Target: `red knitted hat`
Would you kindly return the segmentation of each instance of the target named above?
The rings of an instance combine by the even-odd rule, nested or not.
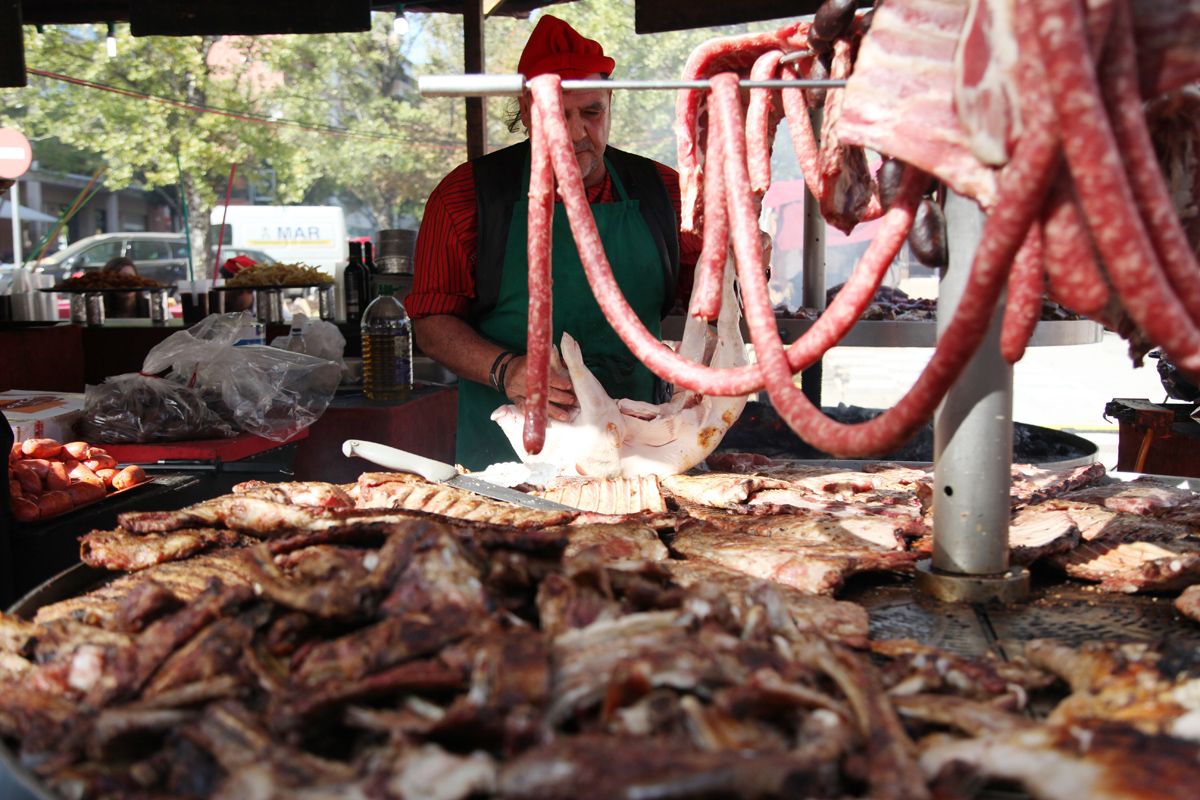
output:
[[[541,17],[530,36],[519,60],[518,71],[527,79],[546,73],[557,73],[565,79],[581,79],[592,73],[609,75],[615,67],[615,60],[604,55],[602,46],[594,40],[585,38],[563,20],[548,14]]]

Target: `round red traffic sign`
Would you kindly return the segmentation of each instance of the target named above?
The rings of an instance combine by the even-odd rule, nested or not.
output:
[[[0,128],[0,178],[9,179],[14,179],[19,177],[27,171],[32,161],[32,152],[28,139],[20,132],[11,128]]]

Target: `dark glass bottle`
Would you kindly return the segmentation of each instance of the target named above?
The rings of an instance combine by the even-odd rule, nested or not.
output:
[[[363,251],[363,260],[370,274],[375,275],[380,273],[373,256],[373,243],[369,240],[362,243]]]
[[[354,324],[360,324],[364,310],[371,300],[370,287],[370,274],[363,261],[362,246],[360,242],[349,242],[349,260],[343,275],[343,288],[347,323]]]

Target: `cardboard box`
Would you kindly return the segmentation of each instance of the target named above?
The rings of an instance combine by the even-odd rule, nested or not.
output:
[[[10,390],[0,393],[0,409],[7,419],[17,442],[32,438],[51,438],[63,442],[76,440],[74,429],[81,417],[84,404],[84,394],[25,390]]]

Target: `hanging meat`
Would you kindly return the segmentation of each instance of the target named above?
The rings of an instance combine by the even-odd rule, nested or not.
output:
[[[1200,0],[1040,0],[890,0],[867,19],[846,14],[845,3],[830,3],[819,25],[793,24],[777,31],[709,42],[690,57],[684,77],[711,79],[707,104],[694,89],[679,95],[677,129],[685,229],[704,231],[706,256],[699,263],[692,315],[714,319],[724,250],[731,241],[756,363],[722,370],[688,360],[654,339],[623,298],[598,241],[556,99],[561,89],[553,75],[532,80],[538,148],[546,148],[594,294],[620,338],[654,373],[677,386],[708,396],[742,395],[765,388],[780,413],[805,441],[834,456],[862,457],[893,449],[927,420],[983,340],[1002,291],[1009,289],[1003,352],[1010,361],[1021,357],[1044,288],[1067,307],[1096,319],[1129,337],[1135,360],[1152,344],[1160,346],[1186,375],[1200,376],[1200,270],[1189,234],[1195,202],[1194,159],[1194,125],[1174,124],[1175,144],[1164,148],[1162,128],[1148,128],[1142,101],[1177,95],[1200,74]],[[827,418],[794,385],[794,374],[823,356],[854,324],[910,230],[931,178],[978,202],[988,215],[963,297],[923,374],[894,408],[864,424],[845,425]],[[805,177],[827,220],[843,228],[882,212],[883,225],[842,292],[804,336],[785,349],[779,337],[760,264],[757,193],[765,186],[763,147],[781,110],[786,114]],[[824,92],[825,121],[820,147],[813,140],[806,110],[823,104],[815,90],[784,90],[778,97],[756,88],[746,109],[739,81],[772,73],[788,76],[849,75],[845,88]],[[857,164],[864,147],[896,161],[890,176],[873,177]],[[1171,170],[1168,186],[1158,160],[1191,165]]]

